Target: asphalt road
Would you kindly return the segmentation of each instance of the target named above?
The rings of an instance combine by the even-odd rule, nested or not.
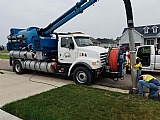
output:
[[[102,78],[95,81],[93,84],[96,84],[104,86],[112,87],[121,88],[130,89],[132,87],[131,76],[130,74],[125,74],[124,76],[124,80],[121,80],[115,81],[111,79],[106,78]],[[32,75],[34,74],[34,76],[42,76],[40,77],[46,76],[51,78],[55,78],[55,79],[57,78],[59,80],[65,80],[67,79],[69,81],[73,81],[69,79],[64,76],[59,76],[51,74],[39,72],[34,73],[34,71],[29,71],[31,72],[26,73]],[[0,60],[0,70],[11,71],[12,71],[12,67],[9,64],[9,60]],[[156,78],[160,80],[160,73],[151,72],[147,72],[147,73],[152,75],[156,77]]]

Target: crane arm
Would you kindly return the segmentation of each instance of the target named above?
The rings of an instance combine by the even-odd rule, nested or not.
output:
[[[96,0],[88,0],[90,1],[84,0],[79,1],[81,2],[77,2],[75,6],[74,6],[70,9],[57,19],[51,23],[45,28],[41,29],[40,30],[39,34],[42,35],[47,35],[51,33],[58,28],[73,18],[84,11],[84,10],[96,2],[98,1]]]

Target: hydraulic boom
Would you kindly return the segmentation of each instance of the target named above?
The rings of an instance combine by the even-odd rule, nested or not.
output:
[[[98,1],[96,0],[88,0],[90,1],[84,0],[79,1],[81,2],[77,2],[75,6],[74,6],[61,16],[57,19],[51,23],[45,28],[44,29],[40,29],[40,30],[39,34],[43,36],[45,35],[49,35],[49,34],[53,33],[54,29],[55,30],[70,20],[76,16],[81,13],[87,8],[96,2]]]

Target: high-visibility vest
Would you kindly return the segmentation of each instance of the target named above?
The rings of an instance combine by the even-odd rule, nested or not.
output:
[[[151,75],[141,75],[143,76],[143,80],[147,82],[148,82],[153,79],[157,79]]]
[[[141,70],[142,69],[142,65],[140,61],[139,63],[134,66],[137,70]]]

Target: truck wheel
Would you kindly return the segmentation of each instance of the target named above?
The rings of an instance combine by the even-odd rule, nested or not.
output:
[[[21,63],[19,61],[15,61],[14,64],[14,71],[18,74],[22,74],[23,73],[23,69]]]
[[[76,68],[73,74],[73,78],[74,80],[77,84],[90,85],[92,81],[92,76],[91,72],[87,69],[83,67],[80,67]]]

